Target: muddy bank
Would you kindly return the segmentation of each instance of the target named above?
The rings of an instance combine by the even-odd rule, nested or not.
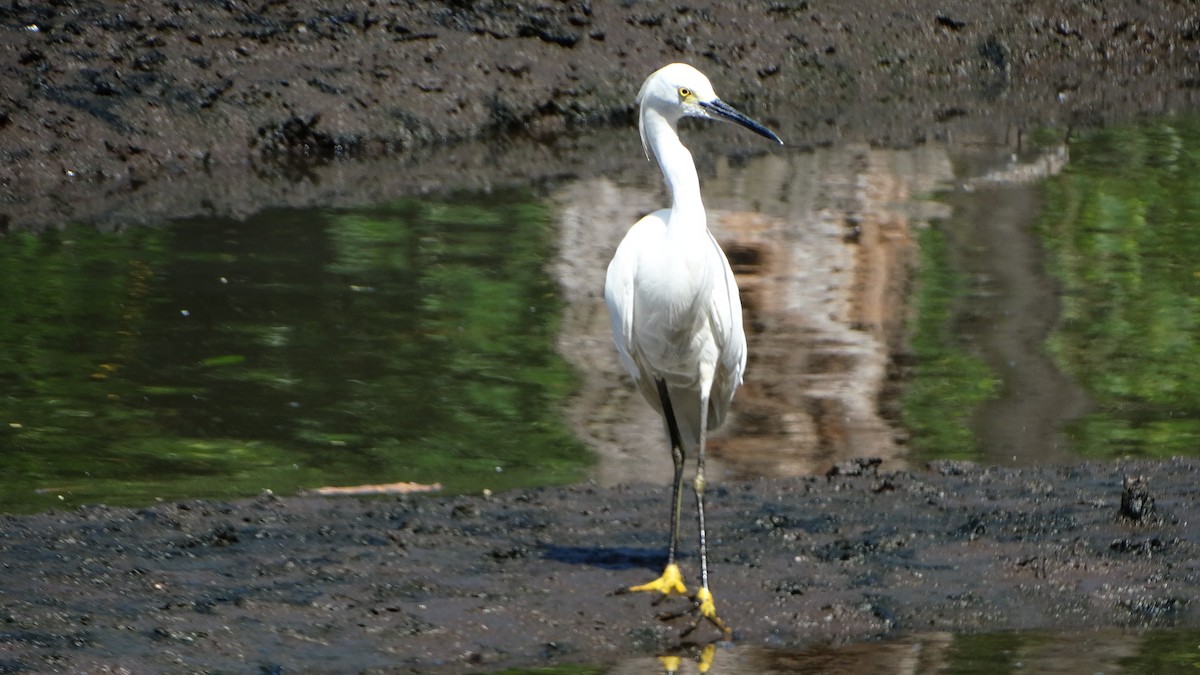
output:
[[[266,496],[237,503],[182,502],[138,510],[99,507],[0,520],[0,556],[6,569],[0,603],[0,666],[6,672],[180,671],[377,672],[489,670],[560,663],[610,663],[678,648],[678,628],[658,623],[648,597],[607,595],[614,588],[645,580],[660,570],[667,490],[651,486],[604,489],[587,485],[482,496],[377,499]],[[1016,470],[946,463],[922,472],[729,483],[714,491],[710,516],[714,592],[740,646],[788,649],[944,631],[1161,627],[1193,624],[1200,586],[1195,560],[1200,552],[1200,461],[1177,461]],[[1140,499],[1122,504],[1124,477],[1145,476]],[[688,536],[683,564],[690,581],[695,574],[694,540]],[[700,643],[718,636],[703,627],[692,637]]]
[[[1186,5],[1019,3],[986,8],[967,2],[770,3],[739,10],[720,3],[368,3],[331,8],[320,3],[109,3],[81,0],[54,4],[14,4],[0,11],[0,74],[0,225],[7,229],[56,226],[69,219],[106,222],[130,200],[142,206],[123,216],[141,221],[181,214],[172,207],[231,214],[305,199],[291,179],[312,178],[322,198],[369,200],[379,187],[346,171],[318,168],[332,157],[388,157],[402,165],[420,161],[424,149],[473,138],[523,138],[536,147],[596,126],[628,123],[634,93],[645,75],[666,61],[687,60],[712,74],[722,94],[777,129],[789,143],[805,148],[850,140],[900,146],[967,133],[1010,134],[1045,124],[1084,126],[1189,108],[1196,102],[1200,24]],[[435,151],[425,168],[444,177],[483,164],[493,183],[553,177],[563,162],[495,161]],[[603,149],[576,165],[601,173],[605,166]],[[171,198],[201,193],[204,200]]]

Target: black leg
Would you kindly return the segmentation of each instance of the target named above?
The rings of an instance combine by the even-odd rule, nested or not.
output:
[[[668,565],[675,564],[679,535],[681,513],[683,476],[685,455],[683,451],[681,437],[670,399],[668,389],[664,380],[659,379],[656,382],[668,431],[674,468],[674,473],[671,504],[672,509],[671,516],[670,536],[668,552]]]

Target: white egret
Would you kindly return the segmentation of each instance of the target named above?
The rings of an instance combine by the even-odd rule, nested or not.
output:
[[[671,207],[650,213],[631,227],[618,248],[607,270],[605,296],[611,315],[613,334],[621,360],[648,402],[663,416],[675,464],[667,567],[658,579],[624,590],[686,595],[687,590],[676,562],[685,456],[695,453],[697,463],[694,483],[699,530],[700,588],[691,600],[698,614],[689,631],[705,618],[726,633],[730,631],[718,616],[709,586],[704,516],[706,432],[722,424],[746,365],[746,344],[737,285],[729,261],[708,229],[694,161],[677,134],[677,122],[684,116],[733,121],[781,144],[777,135],[718,99],[708,78],[690,65],[675,63],[657,70],[645,81],[637,97],[640,105],[639,128],[645,151],[657,160],[671,195]]]

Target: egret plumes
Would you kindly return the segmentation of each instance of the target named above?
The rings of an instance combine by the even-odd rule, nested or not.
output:
[[[648,214],[632,226],[618,248],[608,268],[605,289],[617,350],[622,362],[649,403],[663,416],[674,464],[668,563],[660,578],[626,590],[686,595],[687,589],[676,561],[681,511],[685,457],[696,456],[695,492],[699,533],[700,587],[692,599],[698,614],[689,631],[705,618],[727,633],[729,629],[717,614],[709,585],[704,514],[704,466],[706,433],[723,422],[746,366],[746,345],[738,288],[728,260],[708,228],[695,163],[677,133],[677,121],[686,116],[732,121],[781,144],[777,135],[719,99],[707,77],[690,65],[675,63],[659,69],[646,80],[638,95],[640,135],[647,155],[658,162],[671,196],[671,207]]]

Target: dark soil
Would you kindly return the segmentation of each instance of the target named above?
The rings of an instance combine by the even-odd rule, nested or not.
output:
[[[804,147],[859,139],[890,146],[985,135],[1008,137],[1048,124],[1063,128],[1191,109],[1200,95],[1200,18],[1186,2],[1059,3],[1042,0],[982,5],[966,0],[929,3],[910,0],[752,3],[748,10],[717,2],[370,2],[335,5],[307,0],[283,3],[64,0],[47,3],[11,2],[0,11],[0,229],[40,228],[78,219],[110,227],[206,212],[240,215],[271,205],[368,201],[378,188],[380,169],[363,172],[343,162],[329,169],[329,158],[392,158],[381,170],[422,191],[446,181],[522,182],[609,169],[606,147],[574,146],[573,137],[601,125],[628,124],[635,94],[646,75],[668,61],[689,61],[709,73],[722,95],[774,128],[790,145]],[[445,145],[483,138],[489,148],[457,153]]]
[[[662,570],[666,487],[642,486],[607,490],[582,486],[518,491],[489,497],[322,498],[266,496],[238,503],[184,502],[137,510],[101,507],[0,520],[0,551],[5,569],[0,614],[0,671],[185,671],[232,672],[455,671],[564,663],[601,663],[678,648],[681,625],[660,624],[653,609],[648,596],[608,594],[615,588],[647,580]],[[714,593],[738,643],[783,648],[876,639],[924,631],[1162,627],[1194,624],[1200,592],[1200,460],[1016,470],[946,462],[920,474],[867,474],[726,484],[713,492],[710,523]],[[690,638],[702,642],[720,635],[704,625]],[[694,576],[697,560],[685,553],[683,568]],[[1124,487],[1126,476],[1145,479]]]
[[[112,228],[204,213],[240,215],[275,205],[364,203],[398,190],[427,191],[472,184],[535,183],[608,170],[616,161],[588,130],[627,122],[640,80],[665,61],[688,60],[708,72],[724,96],[802,147],[862,139],[880,145],[909,145],[935,140],[1009,138],[1042,127],[1091,126],[1193,109],[1200,92],[1200,19],[1187,3],[924,2],[773,2],[738,11],[726,3],[375,2],[331,7],[320,3],[83,1],[0,6],[0,230],[52,228],[74,219]],[[680,629],[656,622],[649,598],[607,592],[657,574],[663,562],[667,487],[578,487],[476,497],[378,499],[269,497],[231,504],[190,502],[137,510],[103,508],[0,519],[0,672],[306,671],[483,670],[556,663],[600,663],[677,648]],[[947,464],[926,472],[751,482],[713,486],[710,518],[714,593],[739,643],[787,648],[872,639],[929,629],[954,632],[1196,625],[1199,461],[1178,461],[1013,470]],[[697,570],[689,537],[683,563],[689,576]],[[704,626],[691,637],[700,643],[718,636]]]

